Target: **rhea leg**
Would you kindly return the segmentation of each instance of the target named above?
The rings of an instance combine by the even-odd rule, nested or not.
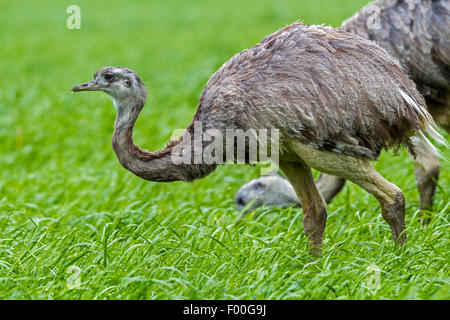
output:
[[[327,212],[326,211],[326,203],[315,185],[311,168],[301,163],[287,162],[280,162],[280,167],[285,174],[292,185],[296,193],[302,204],[303,212],[304,216],[303,221],[305,232],[308,238],[310,247],[315,254],[320,254],[323,240],[323,236],[326,223]]]
[[[435,192],[436,186],[436,182],[438,179],[441,166],[439,160],[433,155],[428,153],[422,152],[418,149],[419,153],[417,155],[416,159],[414,159],[415,175],[420,197],[420,209],[431,209],[433,201],[433,196]],[[429,222],[429,218],[425,218],[422,223],[426,224]]]
[[[405,243],[406,239],[404,232],[405,224],[405,199],[402,192],[399,188],[382,177],[370,164],[368,160],[356,158],[331,152],[320,151],[310,146],[299,143],[293,145],[295,151],[306,164],[323,172],[345,178],[355,183],[373,195],[379,201],[382,211],[382,215],[389,225],[395,242]]]
[[[353,159],[358,161],[354,161],[347,170],[337,170],[336,173],[344,176],[364,189],[368,192],[375,196],[381,205],[382,215],[384,219],[390,226],[394,241],[403,244],[406,240],[406,235],[404,234],[405,222],[405,199],[403,193],[399,188],[382,177],[370,164],[368,160]]]
[[[346,180],[343,178],[330,175],[322,173],[316,181],[315,183],[319,191],[326,202],[326,203],[330,203],[335,196],[342,190],[345,184]]]

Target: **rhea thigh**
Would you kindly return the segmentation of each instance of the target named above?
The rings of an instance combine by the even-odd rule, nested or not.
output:
[[[294,142],[293,147],[298,156],[309,166],[322,172],[330,175],[339,177],[350,180],[378,198],[391,198],[395,196],[398,188],[394,188],[391,183],[387,182],[370,164],[368,160],[328,151],[321,151],[311,146],[296,142]]]

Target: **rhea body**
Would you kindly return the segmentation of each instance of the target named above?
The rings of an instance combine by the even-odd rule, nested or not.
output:
[[[192,131],[194,121],[201,121],[203,130],[214,129],[224,132],[228,129],[279,129],[280,166],[293,186],[303,206],[305,232],[314,251],[320,253],[326,218],[326,204],[314,184],[311,168],[351,180],[375,196],[381,204],[383,216],[390,225],[395,241],[404,242],[404,198],[400,189],[380,176],[369,163],[369,159],[376,159],[382,149],[404,146],[412,153],[416,152],[414,140],[422,142],[421,146],[433,148],[422,132],[428,132],[439,138],[433,127],[433,121],[426,109],[423,98],[395,60],[377,45],[358,36],[328,27],[306,25],[295,23],[272,34],[256,45],[235,55],[210,78],[201,96],[193,121],[186,129],[187,134]],[[153,181],[191,181],[205,176],[215,169],[216,164],[174,164],[169,154],[183,141],[183,137],[158,152],[147,152],[134,145],[132,138],[133,127],[146,99],[145,87],[135,73],[125,68],[105,67],[96,74],[94,80],[84,85],[74,87],[73,91],[98,90],[104,91],[112,97],[118,110],[113,139],[113,147],[121,164],[126,168],[142,178]]]
[[[373,41],[385,49],[392,57],[396,58],[424,96],[429,110],[437,124],[448,131],[450,130],[450,2],[446,0],[412,0],[406,1],[378,0],[367,5],[354,15],[342,23],[341,29]],[[242,186],[236,194],[235,200],[238,210],[245,208],[253,209],[263,205],[269,206],[284,207],[300,204],[299,198],[292,197],[292,188],[286,185],[287,181],[279,175],[256,178]],[[436,156],[426,149],[419,148],[414,159],[415,174],[420,197],[420,209],[430,209],[432,204],[440,169],[440,163]],[[346,179],[324,174],[315,183],[328,204],[343,187]],[[426,218],[425,223],[430,219]]]

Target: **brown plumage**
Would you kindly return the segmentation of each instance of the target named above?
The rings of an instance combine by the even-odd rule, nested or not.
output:
[[[324,150],[329,150],[354,156],[376,159],[381,149],[404,144],[412,148],[409,138],[416,131],[424,128],[425,122],[430,120],[423,117],[417,109],[410,107],[398,91],[404,91],[420,108],[425,106],[424,100],[417,92],[414,85],[402,71],[397,62],[378,46],[357,36],[327,27],[310,27],[297,22],[267,37],[259,44],[234,56],[211,77],[201,97],[197,116],[199,120],[209,123],[211,127],[223,126],[229,128],[280,128],[282,140],[296,139]]]
[[[234,56],[211,77],[202,93],[194,120],[202,122],[203,130],[215,129],[225,133],[225,129],[278,129],[280,133],[280,165],[292,184],[303,205],[305,230],[313,245],[319,252],[326,220],[326,205],[313,183],[310,167],[350,179],[374,195],[381,202],[383,215],[391,226],[395,240],[404,241],[403,231],[404,199],[401,191],[377,174],[366,159],[376,159],[381,149],[404,145],[413,153],[414,146],[410,138],[415,135],[426,146],[431,146],[421,131],[432,131],[433,120],[426,110],[424,100],[393,58],[374,43],[343,31],[321,26],[311,26],[295,23],[267,37],[259,44]],[[146,98],[145,88],[135,73],[123,68],[107,67],[100,71],[90,83],[72,88],[74,91],[103,90],[114,99],[118,112],[113,140],[113,146],[122,165],[142,178],[155,181],[191,180],[202,177],[214,170],[216,164],[176,164],[169,158],[173,150],[183,142],[183,137],[160,152],[153,153],[141,150],[132,143],[132,129]],[[186,132],[192,132],[194,126],[192,122]]]

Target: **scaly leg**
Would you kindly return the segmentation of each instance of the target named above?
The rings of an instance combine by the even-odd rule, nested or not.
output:
[[[433,196],[435,192],[436,188],[436,183],[438,179],[441,166],[439,161],[434,155],[422,152],[421,153],[419,149],[416,159],[414,159],[415,174],[417,185],[419,191],[420,197],[420,208],[424,210],[431,209],[433,202]],[[424,225],[428,223],[430,219],[424,217],[423,222]]]
[[[326,203],[315,185],[311,168],[301,163],[287,162],[280,162],[280,167],[287,177],[294,189],[302,204],[303,212],[304,216],[303,221],[305,232],[309,240],[309,244],[312,250],[313,254],[317,255],[321,253],[323,238],[326,222],[327,213],[326,208]]]

